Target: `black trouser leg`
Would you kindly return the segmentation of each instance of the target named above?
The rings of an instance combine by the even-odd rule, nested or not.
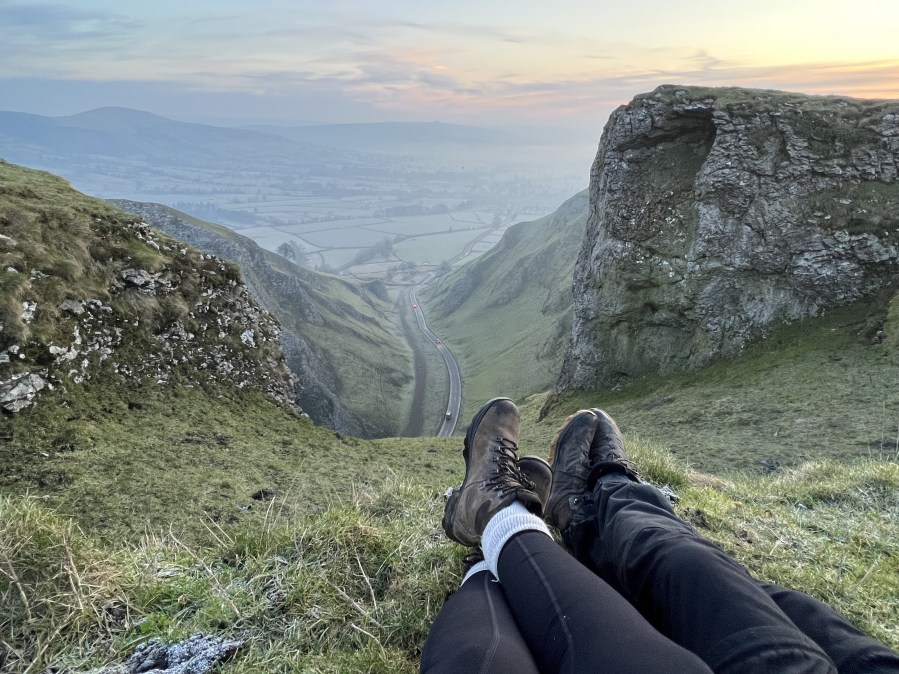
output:
[[[421,659],[421,672],[431,674],[489,673],[537,674],[538,670],[506,602],[504,594],[490,572],[484,571],[469,578],[449,599],[439,613],[430,630]]]
[[[824,652],[796,626],[741,565],[678,518],[665,497],[653,486],[629,482],[622,476],[605,476],[598,482],[593,494],[596,518],[579,524],[579,531],[568,533],[580,555],[587,550],[594,569],[625,596],[665,635],[701,657],[715,672],[730,674],[769,672],[796,674],[836,672],[834,665]]]
[[[899,674],[899,655],[871,637],[864,634],[826,604],[801,592],[787,589],[774,584],[761,584],[762,588],[799,629],[819,645],[836,665],[839,674]]]
[[[656,674],[668,672],[709,674],[709,670],[697,656],[678,646],[655,630],[630,604],[607,584],[561,549],[551,538],[540,532],[526,531],[515,535],[505,544],[499,556],[498,571],[500,583],[512,612],[541,672],[613,672],[617,674]]]

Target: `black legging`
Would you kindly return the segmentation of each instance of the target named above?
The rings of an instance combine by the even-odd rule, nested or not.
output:
[[[719,674],[804,673],[875,674],[899,673],[899,655],[857,629],[825,604],[804,594],[756,581],[743,567],[676,517],[666,498],[655,488],[612,475],[601,478],[589,500],[589,515],[566,530],[566,542],[582,565],[541,532],[522,532],[508,541],[499,556],[499,584],[486,571],[472,578],[449,600],[432,627],[422,660],[422,672],[491,671],[533,672],[535,663],[541,672],[607,671],[628,674],[632,672],[715,672]]]
[[[709,674],[709,670],[698,657],[673,643],[648,624],[630,604],[604,582],[571,557],[543,532],[527,531],[514,535],[503,548],[498,563],[499,584],[485,571],[469,579],[447,603],[432,627],[421,662],[422,672],[564,672],[573,674],[601,669],[618,674],[654,674],[669,672]],[[521,663],[525,660],[523,648],[533,656],[529,670],[524,663],[508,667],[500,663]]]
[[[899,672],[899,655],[859,631],[826,605],[804,594],[758,583],[740,564],[677,517],[666,498],[651,485],[632,483],[622,476],[608,475],[598,482],[592,494],[594,515],[568,529],[566,539],[575,554],[631,602],[659,631],[699,656],[718,674],[745,674],[761,672],[821,673],[838,671],[842,674]]]
[[[421,660],[421,671],[433,674],[444,672],[455,674],[465,673],[512,672],[519,674],[537,674],[539,671],[511,613],[500,585],[488,570],[472,576],[447,600],[431,627]]]

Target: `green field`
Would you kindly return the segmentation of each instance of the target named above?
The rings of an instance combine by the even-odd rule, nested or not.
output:
[[[460,254],[468,243],[476,236],[476,232],[466,231],[417,237],[404,240],[395,246],[397,258],[420,264],[430,264],[435,265],[448,260]]]

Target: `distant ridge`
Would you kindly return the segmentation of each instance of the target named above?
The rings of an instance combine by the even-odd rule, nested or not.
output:
[[[207,167],[211,162],[226,160],[231,167],[289,166],[298,171],[322,164],[325,160],[316,147],[256,130],[228,128],[176,121],[151,113],[126,108],[106,107],[64,117],[50,117],[28,113],[0,111],[0,142],[4,149],[4,157],[10,161],[49,168],[47,158],[53,158],[57,161],[79,161],[88,156],[103,156],[131,161],[139,160],[154,164],[170,164]],[[340,165],[351,157],[358,162],[358,157],[338,150],[328,155],[328,160]]]

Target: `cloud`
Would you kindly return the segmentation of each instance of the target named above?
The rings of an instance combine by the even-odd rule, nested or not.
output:
[[[37,3],[21,4],[7,1],[0,3],[0,25],[4,26],[4,40],[18,42],[36,39],[60,42],[103,39],[134,30],[137,23],[121,15],[107,12],[87,11],[56,3]]]

